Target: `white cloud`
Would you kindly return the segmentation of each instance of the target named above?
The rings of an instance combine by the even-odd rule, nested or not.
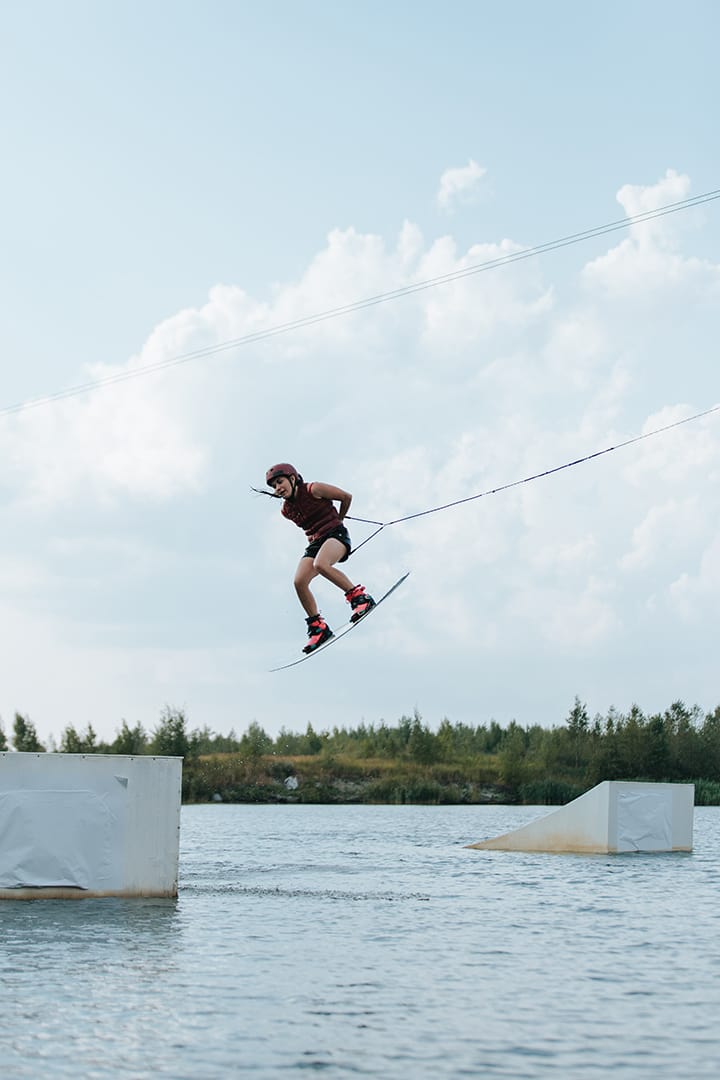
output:
[[[563,588],[545,589],[541,584],[525,593],[516,593],[511,602],[513,620],[538,626],[538,637],[554,649],[559,650],[571,661],[577,653],[603,645],[618,629],[618,616],[612,583],[589,577],[578,591],[571,591]]]
[[[531,483],[385,528],[347,564],[352,575],[379,592],[408,567],[413,574],[386,612],[323,668],[268,683],[264,670],[299,650],[305,623],[291,586],[303,534],[280,518],[276,503],[249,496],[271,460],[293,460],[307,478],[336,483],[354,492],[353,515],[387,522],[470,497],[574,460],[707,407],[703,379],[714,385],[714,371],[679,362],[673,336],[654,329],[688,319],[714,343],[716,319],[702,300],[717,278],[718,266],[693,259],[682,239],[658,231],[649,242],[634,235],[567,281],[554,281],[552,261],[532,260],[360,310],[2,421],[0,438],[7,498],[1,512],[0,553],[20,630],[14,652],[37,642],[38,658],[16,664],[3,688],[2,711],[39,701],[32,674],[40,664],[63,701],[71,699],[69,672],[95,668],[82,713],[59,705],[51,730],[95,720],[102,693],[132,707],[171,700],[207,708],[194,722],[241,729],[253,718],[269,728],[355,721],[405,695],[404,709],[447,712],[446,692],[479,723],[486,699],[516,701],[517,673],[535,664],[554,673],[565,704],[583,687],[569,676],[580,662],[610,674],[609,698],[662,692],[657,674],[681,671],[674,637],[682,631],[688,651],[707,638],[711,596],[717,609],[717,522],[720,518],[720,433],[717,415]],[[469,267],[519,248],[512,240],[460,249],[452,236],[427,239],[417,225],[405,221],[393,242],[351,228],[334,231],[297,280],[278,285],[264,303],[233,286],[216,286],[205,303],[160,323],[137,358],[121,368],[97,368],[98,375],[127,371]],[[667,179],[648,189],[623,189],[628,212],[670,195]],[[335,624],[346,616],[343,598],[322,581],[316,588],[324,611]],[[464,706],[451,671],[478,678]],[[356,546],[374,526],[350,524]],[[51,605],[53,610],[35,626],[27,612]],[[688,288],[670,289],[674,264]],[[650,260],[659,275],[639,273]],[[135,679],[132,700],[122,685]]]
[[[441,350],[450,356],[456,349],[471,346],[482,348],[497,331],[501,330],[507,340],[520,337],[530,325],[539,321],[551,309],[553,302],[552,290],[544,284],[537,267],[522,267],[513,275],[487,273],[471,274],[430,291],[423,299],[425,324],[424,345],[433,353]],[[497,244],[475,244],[466,253],[458,254],[453,239],[447,236],[432,245],[420,262],[419,273],[422,280],[428,280],[482,265],[519,250],[518,245],[508,241]]]
[[[695,624],[706,634],[713,635],[712,622],[715,618],[720,602],[720,532],[716,531],[714,535],[711,533],[694,572],[683,571],[670,587],[670,603],[686,623]],[[706,639],[705,646],[709,654],[714,644],[714,635]]]
[[[0,421],[0,451],[6,464],[5,482],[20,501],[40,509],[67,503],[114,504],[128,496],[144,500],[170,499],[182,492],[199,490],[206,464],[205,451],[193,436],[188,405],[182,403],[187,391],[187,380],[152,375],[24,412]],[[139,369],[137,360],[122,367],[96,367],[92,373],[99,379]]]
[[[126,388],[116,388],[103,398],[102,391],[91,397],[66,401],[49,410],[25,413],[4,424],[0,440],[10,479],[17,478],[17,496],[23,501],[41,507],[77,501],[107,503],[129,495],[140,498],[171,498],[180,491],[197,490],[204,465],[203,452],[164,408],[158,398]]]
[[[471,158],[466,166],[449,168],[441,175],[437,198],[438,206],[447,211],[451,210],[456,202],[465,202],[472,198],[475,193],[480,182],[487,172],[486,168],[479,165]]]
[[[639,434],[651,436],[638,444],[636,450],[628,460],[627,478],[632,487],[657,497],[663,492],[673,491],[684,492],[699,484],[704,495],[715,492],[720,474],[720,436],[717,413],[711,413],[692,423],[683,422],[697,411],[688,404],[679,403],[667,406],[648,416]],[[712,403],[705,403],[710,410],[719,406]],[[651,435],[666,429],[665,434]]]
[[[690,191],[690,177],[668,168],[663,178],[651,185],[623,185],[617,193],[616,197],[629,219],[687,199]],[[672,216],[661,216],[630,227],[632,234],[639,246],[665,246],[669,244],[672,236],[678,224]]]
[[[672,557],[686,558],[696,548],[698,537],[703,535],[707,524],[704,520],[702,499],[696,494],[686,499],[673,499],[651,506],[644,517],[633,529],[631,549],[621,559],[621,568],[630,571],[649,568],[656,561],[666,562]]]
[[[591,261],[583,270],[584,283],[593,290],[600,290],[614,297],[635,305],[638,317],[647,317],[647,307],[652,304],[696,300],[698,292],[714,296],[720,284],[720,268],[704,259],[685,255],[677,250],[687,226],[687,215],[671,214],[654,218],[629,226],[629,235],[605,254]],[[669,169],[663,178],[653,185],[624,185],[616,196],[629,218],[688,198],[690,179]]]

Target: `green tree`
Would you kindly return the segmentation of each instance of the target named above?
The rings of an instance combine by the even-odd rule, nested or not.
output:
[[[577,695],[574,700],[574,704],[567,718],[567,728],[572,747],[573,756],[575,767],[579,767],[589,726],[588,714],[585,704],[582,703]]]
[[[304,739],[304,747],[302,753],[310,755],[319,755],[323,748],[323,737],[315,732],[311,723],[308,723]]]
[[[275,751],[279,754],[292,756],[299,753],[298,746],[300,737],[296,733],[288,732],[283,725],[274,742]]]
[[[202,729],[194,731],[192,736],[195,749],[198,755],[206,755],[235,753],[239,751],[240,743],[233,728],[226,736],[211,731],[206,724]]]
[[[404,714],[403,714],[398,723],[397,728],[398,738],[400,747],[403,749],[407,747],[412,731],[413,722],[412,718]]]
[[[395,759],[400,756],[405,747],[404,737],[399,728],[387,725],[385,721],[381,720],[379,725],[376,729],[371,724],[369,730],[373,736],[372,747],[365,756],[378,756]]]
[[[24,717],[19,713],[15,713],[13,728],[13,741],[14,749],[19,752],[45,752],[45,748],[41,743],[38,737],[36,729],[29,717]]]
[[[614,729],[616,734],[615,743],[617,749],[621,772],[626,778],[638,778],[644,776],[645,772],[648,741],[646,737],[645,718],[641,710],[637,705],[633,704],[627,717],[619,716],[612,707],[608,715],[608,725],[614,720]]]
[[[666,773],[668,777],[687,780],[708,775],[705,772],[706,765],[700,732],[702,725],[702,713],[698,706],[689,709],[680,701],[675,701],[663,715],[668,744],[668,753],[672,760],[672,772]]]
[[[564,728],[553,728],[546,732],[546,736],[538,750],[537,761],[539,767],[545,775],[550,776],[562,772],[568,761],[568,731]]]
[[[193,748],[190,736],[187,730],[187,720],[183,710],[166,706],[162,712],[160,722],[154,731],[150,745],[150,751],[159,755],[168,756],[189,757]]]
[[[435,736],[423,723],[419,712],[415,710],[408,744],[408,753],[411,759],[421,764],[429,764],[436,760]]]
[[[590,759],[585,771],[585,781],[591,785],[607,780],[620,780],[629,776],[625,769],[621,749],[622,735],[622,722],[612,707],[605,719],[598,713],[594,718],[592,729],[592,747]]]
[[[517,789],[527,778],[528,772],[526,760],[526,752],[525,741],[522,731],[515,721],[512,721],[507,730],[507,734],[498,755],[499,763],[499,777],[502,783],[513,789]]]
[[[65,730],[61,738],[59,750],[60,753],[85,754],[97,753],[97,737],[91,724],[89,724],[84,734],[79,734],[76,730],[73,725],[68,725]]]
[[[1,718],[0,721],[0,752],[8,751],[8,744],[7,739],[4,730]]]
[[[240,740],[240,753],[255,760],[264,755],[272,753],[273,745],[273,740],[269,737],[261,726],[254,721],[250,723],[247,730]]]
[[[459,728],[452,726],[448,718],[443,718],[440,724],[435,737],[435,743],[437,759],[443,762],[449,762],[453,760],[457,752],[457,745]]]
[[[145,754],[147,747],[148,738],[140,722],[131,729],[124,719],[120,729],[110,747],[110,753],[121,755],[136,756]]]
[[[484,731],[484,744],[482,748],[486,753],[496,753],[507,735],[501,725],[496,721],[492,719],[489,729],[479,728],[477,732]]]
[[[700,744],[702,748],[704,761],[703,776],[711,780],[720,781],[720,705],[712,713],[708,713],[705,718],[699,734]]]
[[[670,754],[667,730],[663,717],[658,714],[649,718],[646,725],[647,745],[644,763],[644,773],[650,779],[656,781],[662,781],[667,779],[671,771]]]

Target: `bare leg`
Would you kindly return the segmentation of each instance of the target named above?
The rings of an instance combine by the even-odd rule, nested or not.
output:
[[[353,582],[341,571],[333,565],[343,557],[347,549],[339,540],[330,537],[322,546],[314,560],[308,557],[301,558],[295,575],[294,584],[300,603],[308,616],[318,615],[318,606],[310,587],[310,582],[318,575],[324,577],[345,592],[353,588]]]
[[[310,583],[317,575],[317,571],[314,569],[313,560],[307,556],[301,559],[296,572],[294,582],[295,589],[302,606],[308,616],[313,616],[318,614],[318,607],[313,594],[309,587]]]
[[[334,538],[330,538],[323,544],[314,560],[314,567],[317,573],[324,577],[332,583],[346,592],[354,587],[353,582],[340,570],[333,565],[346,555],[347,548],[342,542]]]

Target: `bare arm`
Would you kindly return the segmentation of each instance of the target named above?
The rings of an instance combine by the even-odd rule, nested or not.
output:
[[[340,502],[338,513],[342,521],[347,514],[352,501],[352,495],[348,492],[335,486],[329,484],[317,482],[313,482],[312,487],[312,495],[317,498],[324,498],[334,502]]]

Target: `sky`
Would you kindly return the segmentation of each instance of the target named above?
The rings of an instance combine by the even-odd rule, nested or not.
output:
[[[720,200],[703,204],[414,292],[409,287],[720,188],[720,145],[715,137],[720,11],[714,1],[666,2],[404,2],[165,0],[29,0],[3,6],[0,45],[0,637],[0,721],[9,735],[16,711],[30,718],[42,740],[58,742],[69,724],[110,741],[124,722],[153,731],[166,707],[184,709],[189,727],[241,734],[253,721],[270,733],[389,723],[417,710],[427,723],[562,725],[577,695],[592,715],[637,704],[648,714],[680,700],[708,711],[718,706],[717,614],[720,609],[720,411],[542,478],[381,530],[345,566],[376,597],[408,570],[408,581],[355,633],[306,663],[272,675],[269,669],[299,657],[306,626],[292,584],[304,537],[271,500],[253,493],[276,460],[353,493],[352,516],[387,522],[513,483],[719,406]],[[343,625],[348,608],[339,589],[319,581],[315,594],[330,625]],[[374,527],[349,522],[356,548]],[[360,302],[398,290],[405,294],[364,308]],[[313,319],[350,304],[348,315]],[[299,319],[308,325],[268,334]]]

